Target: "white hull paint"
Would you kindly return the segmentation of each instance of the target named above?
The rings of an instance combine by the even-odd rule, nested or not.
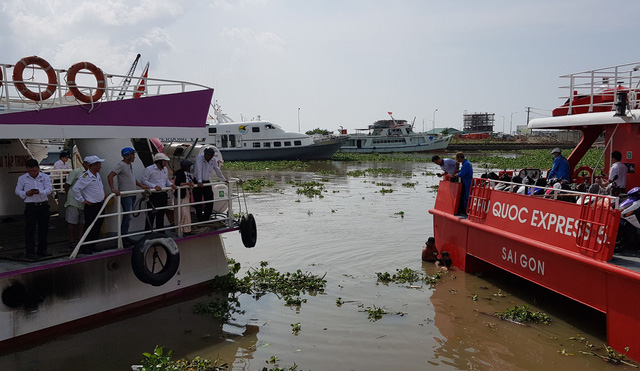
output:
[[[30,267],[11,272],[0,274],[0,293],[12,286],[21,285],[26,291],[25,303],[17,308],[11,308],[2,302],[0,306],[0,343],[26,335],[34,334],[61,325],[99,315],[107,316],[116,309],[128,307],[140,302],[161,301],[165,295],[208,282],[218,275],[226,275],[228,271],[225,249],[220,234],[177,240],[180,253],[180,267],[178,273],[164,285],[156,287],[140,282],[132,272],[130,250],[119,250],[81,258],[74,260],[55,261],[45,265]]]

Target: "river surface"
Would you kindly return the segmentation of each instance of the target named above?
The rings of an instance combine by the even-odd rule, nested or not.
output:
[[[275,356],[280,367],[297,366],[297,370],[550,370],[591,370],[632,369],[625,366],[612,366],[593,356],[580,354],[580,350],[589,351],[584,343],[570,338],[583,338],[599,346],[605,343],[604,316],[585,309],[556,295],[505,274],[488,273],[478,276],[466,274],[454,268],[435,284],[382,284],[377,282],[376,272],[396,273],[397,269],[409,268],[432,275],[438,271],[434,264],[421,262],[421,249],[434,229],[428,210],[434,206],[438,178],[431,174],[437,169],[431,163],[319,162],[302,171],[225,171],[226,175],[244,178],[264,177],[275,182],[275,186],[247,196],[247,202],[258,224],[258,242],[255,248],[244,249],[239,233],[224,234],[227,255],[243,265],[239,276],[264,261],[280,272],[302,271],[325,276],[327,285],[324,293],[302,296],[308,301],[299,307],[288,307],[273,293],[256,300],[250,295],[239,295],[240,310],[228,324],[204,315],[192,315],[193,304],[212,300],[207,296],[170,304],[162,308],[148,308],[147,312],[91,329],[83,329],[36,346],[0,356],[0,370],[129,370],[157,345],[173,350],[173,359],[200,357],[225,360],[233,370],[259,370],[276,367],[265,362]],[[525,304],[549,314],[552,319],[551,325],[536,324],[523,326],[499,320],[490,314],[516,306]],[[299,195],[290,182],[323,181],[326,190],[322,198]],[[346,171],[371,168],[393,168],[413,175],[347,176]],[[370,321],[365,308],[382,307],[389,313],[376,321]],[[291,326],[300,323],[300,333],[293,335]],[[393,189],[393,193],[380,193],[382,188]],[[339,298],[345,303],[336,305]]]

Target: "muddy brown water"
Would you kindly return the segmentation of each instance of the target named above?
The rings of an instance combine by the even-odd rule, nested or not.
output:
[[[207,295],[159,308],[147,308],[145,313],[94,328],[61,335],[56,339],[0,356],[0,370],[129,370],[157,345],[173,350],[173,359],[194,357],[221,358],[235,370],[260,370],[271,365],[265,362],[275,355],[281,367],[297,364],[299,370],[490,370],[593,370],[632,369],[626,366],[612,366],[593,356],[579,354],[587,349],[585,343],[569,339],[583,337],[600,347],[605,341],[604,316],[508,275],[489,271],[481,276],[469,275],[453,268],[436,284],[377,284],[376,272],[396,273],[396,269],[410,268],[429,274],[436,274],[436,267],[420,260],[421,248],[434,229],[428,211],[434,204],[436,195],[432,188],[438,177],[425,173],[436,169],[429,163],[322,162],[302,171],[226,171],[227,175],[249,178],[263,176],[275,182],[275,187],[248,196],[247,202],[258,223],[258,245],[252,249],[243,248],[239,233],[226,234],[224,238],[228,256],[243,264],[241,274],[264,261],[281,272],[301,270],[324,276],[328,283],[324,293],[302,296],[308,301],[299,307],[287,307],[277,295],[269,294],[257,300],[249,295],[239,296],[240,310],[228,324],[192,312],[194,303],[212,300]],[[526,304],[551,316],[552,324],[522,326],[496,319],[490,314],[516,306]],[[290,181],[322,181],[325,185],[324,198],[310,198],[298,194]],[[413,173],[412,177],[394,175],[348,177],[345,171],[368,168],[390,168]],[[369,320],[365,308],[379,306],[391,313],[374,322]],[[291,332],[293,323],[300,323],[301,329],[297,336]],[[392,193],[381,194],[382,187],[394,189]],[[416,183],[414,188],[402,184],[408,182]],[[336,303],[338,298],[345,302],[340,307]]]

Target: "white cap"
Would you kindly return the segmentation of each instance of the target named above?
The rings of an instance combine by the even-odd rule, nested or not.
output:
[[[158,161],[163,160],[169,161],[170,160],[166,154],[162,153],[158,153],[154,155],[154,162]]]
[[[551,151],[551,154],[557,153],[561,153],[561,149],[557,147],[555,148]]]
[[[90,165],[96,163],[100,162],[104,162],[105,160],[98,157],[99,156],[91,155],[93,156],[88,156],[84,158],[84,162],[86,162],[90,164]]]

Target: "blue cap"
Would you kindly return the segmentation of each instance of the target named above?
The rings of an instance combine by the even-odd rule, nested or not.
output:
[[[121,150],[121,154],[123,157],[128,154],[137,152],[132,148],[130,147],[126,147]]]

